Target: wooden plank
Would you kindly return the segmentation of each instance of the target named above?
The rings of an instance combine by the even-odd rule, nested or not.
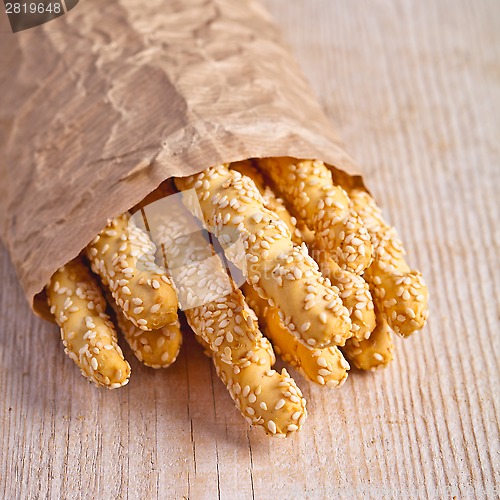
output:
[[[63,354],[56,328],[30,314],[4,248],[0,252],[0,497],[5,498],[227,498],[424,497],[495,498],[500,494],[499,283],[498,190],[500,186],[500,114],[500,8],[495,0],[414,1],[265,0],[351,153],[363,166],[369,186],[403,236],[412,263],[424,272],[432,294],[431,318],[424,332],[407,341],[396,340],[396,360],[386,371],[366,374],[353,371],[342,390],[326,391],[310,385],[292,370],[308,401],[309,420],[300,435],[288,440],[270,440],[257,430],[249,430],[196,342],[188,334],[178,362],[168,370],[154,371],[143,367],[124,349],[134,372],[129,386],[117,391],[99,391],[84,382],[72,362]]]

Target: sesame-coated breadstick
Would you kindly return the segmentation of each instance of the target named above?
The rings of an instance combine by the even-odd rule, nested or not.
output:
[[[349,311],[352,324],[353,337],[347,340],[342,350],[357,368],[367,370],[386,366],[392,359],[393,344],[391,340],[391,331],[383,318],[379,315],[375,318],[374,306],[368,283],[359,275],[340,268],[327,252],[320,248],[316,241],[315,233],[306,227],[302,220],[300,230],[295,218],[290,214],[282,200],[277,198],[270,187],[266,186],[262,173],[254,167],[250,161],[231,163],[230,168],[252,178],[261,192],[267,208],[275,211],[287,225],[292,235],[292,240],[297,244],[306,243],[312,256],[318,263],[323,276],[327,277],[339,290],[343,302]],[[256,313],[267,334],[273,342],[276,351],[283,359],[299,369],[306,378],[321,383],[326,383],[322,376],[317,377],[318,366],[314,363],[301,362],[297,357],[311,361],[313,352],[318,360],[320,352],[331,350],[330,354],[320,355],[329,365],[334,366],[339,354],[336,347],[299,353],[299,349],[308,349],[303,346],[294,351],[294,345],[280,328],[279,309],[262,306],[263,301],[245,284],[243,291],[250,306]],[[331,374],[327,379],[327,385],[332,386],[341,379],[342,360],[337,366],[337,370],[327,367]],[[377,325],[374,339],[367,341]],[[326,374],[326,369],[321,373]]]
[[[179,291],[179,297],[188,297],[184,303],[186,319],[204,347],[209,349],[218,375],[225,384],[236,405],[250,424],[262,427],[269,435],[284,436],[299,429],[306,417],[305,401],[297,385],[284,368],[280,374],[272,369],[275,359],[271,344],[260,332],[252,311],[246,303],[242,293],[225,271],[220,261],[200,232],[184,236],[168,237],[179,233],[173,226],[177,218],[168,218],[168,233],[159,227],[160,238],[171,268],[184,268],[175,276],[175,284]],[[179,246],[190,250],[180,253],[170,245]],[[191,303],[199,305],[190,308]]]
[[[137,327],[145,331],[156,329],[175,323],[177,319],[177,297],[171,281],[166,272],[155,264],[154,257],[156,248],[149,238],[147,234],[130,221],[127,213],[110,222],[107,226],[87,247],[87,254],[93,271],[100,276],[104,284],[109,287],[116,302],[120,307],[127,318]]]
[[[282,436],[299,429],[306,416],[305,403],[299,388],[285,370],[280,374],[271,369],[275,359],[271,344],[259,330],[252,312],[247,305],[241,292],[228,275],[219,258],[201,232],[196,232],[197,224],[172,203],[168,218],[157,227],[158,239],[164,250],[170,268],[175,270],[175,285],[182,300],[187,320],[200,342],[210,353],[218,375],[226,385],[232,398],[249,423],[263,427],[267,433]]]
[[[349,194],[356,210],[363,220],[372,240],[374,248],[374,261],[365,273],[365,279],[369,282],[377,307],[385,318],[390,328],[403,337],[407,337],[417,330],[423,328],[428,315],[427,305],[428,299],[428,291],[420,272],[411,270],[404,258],[405,252],[394,227],[388,224],[382,217],[381,210],[370,195],[363,190],[353,189]]]
[[[391,334],[392,331],[385,320],[377,314],[377,324],[375,328],[368,339],[360,340],[354,337],[350,338],[342,349],[343,352],[350,362],[357,368],[363,370],[373,370],[384,367],[394,358],[392,352],[394,347]]]
[[[137,327],[125,317],[122,310],[116,303],[109,292],[105,295],[108,302],[113,309],[117,327],[121,332],[138,360],[147,366],[155,369],[166,368],[175,362],[180,351],[182,343],[182,336],[179,321],[156,330],[144,331]]]
[[[284,327],[281,317],[282,313],[278,308],[269,306],[265,300],[261,299],[255,289],[248,284],[244,284],[242,290],[250,307],[255,313],[261,326],[273,345],[275,352],[281,356],[283,360],[297,369],[306,379],[326,387],[340,387],[345,381],[348,375],[349,366],[338,347],[329,347],[321,349],[311,349],[302,344]]]
[[[323,250],[327,251],[335,262],[342,268],[360,274],[370,265],[372,254],[372,247],[369,236],[362,221],[353,209],[347,193],[339,186],[333,183],[331,171],[321,161],[307,160],[299,160],[287,157],[267,158],[259,160],[259,167],[268,175],[294,215],[302,220],[311,230],[315,231],[318,242]]]
[[[253,285],[261,296],[267,299],[272,306],[276,304],[284,314],[286,327],[301,341],[312,347],[325,347],[329,345],[343,345],[351,335],[350,329],[351,323],[347,310],[328,281],[322,277],[317,265],[307,252],[305,246],[300,247],[293,245],[287,225],[274,213],[265,208],[263,200],[253,180],[223,165],[210,168],[199,174],[184,178],[179,178],[175,181],[178,188],[183,190],[192,188],[196,190],[206,224],[209,230],[217,236],[222,245],[228,245],[242,240],[247,266],[247,281]],[[238,266],[239,259],[232,261]]]
[[[82,375],[98,386],[104,386],[111,389],[117,388],[127,384],[130,376],[130,366],[124,358],[121,350],[117,343],[116,333],[112,323],[105,312],[106,304],[103,294],[95,278],[78,257],[61,268],[53,276],[46,288],[48,301],[51,311],[61,329],[61,336],[66,354],[80,367]]]
[[[265,207],[271,211],[276,213],[279,217],[286,224],[290,231],[292,242],[297,245],[301,245],[304,240],[303,236],[297,226],[297,219],[291,215],[282,199],[278,198],[270,186],[266,182],[262,173],[254,164],[251,160],[246,160],[229,164],[230,169],[238,171],[243,175],[251,178],[255,184],[263,198]]]
[[[371,332],[375,327],[375,317],[372,297],[367,283],[362,277],[352,272],[343,269],[333,260],[328,252],[322,249],[316,238],[315,233],[307,228],[304,223],[298,228],[296,218],[292,216],[281,199],[277,197],[269,186],[265,186],[265,182],[262,172],[253,166],[249,160],[230,164],[230,168],[236,170],[252,179],[261,193],[266,207],[278,214],[288,227],[292,236],[293,242],[300,245],[304,241],[309,249],[309,253],[319,265],[322,275],[330,280],[331,284],[337,287],[344,306],[348,309],[352,323],[351,327],[352,335],[360,340],[368,338]]]
[[[354,338],[361,340],[368,339],[376,324],[373,301],[369,286],[363,277],[347,270],[341,269],[335,261],[331,258],[329,254],[315,245],[316,239],[309,249],[312,256],[319,265],[322,275],[330,280],[333,286],[337,287],[344,306],[348,309],[350,317],[352,323],[351,328],[353,335],[348,341]]]
[[[236,288],[234,292],[213,302],[185,311],[188,322],[195,333],[203,338],[204,342],[210,346],[213,361],[218,375],[225,384],[236,405],[250,424],[263,427],[268,434],[286,435],[301,428],[306,416],[305,401],[300,390],[284,368],[280,374],[272,369],[275,359],[271,344],[260,332],[251,311],[248,307],[240,290]]]

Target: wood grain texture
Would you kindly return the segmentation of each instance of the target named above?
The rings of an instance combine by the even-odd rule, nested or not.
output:
[[[308,1],[266,0],[350,153],[363,165],[368,185],[406,241],[410,262],[423,271],[431,291],[431,318],[424,332],[404,341],[396,339],[396,359],[388,369],[374,374],[352,373],[342,390],[324,391],[297,377],[307,399],[310,415],[303,432],[289,440],[270,440],[256,430],[249,430],[196,342],[188,334],[179,361],[167,371],[154,371],[138,365],[128,349],[124,349],[134,371],[128,387],[115,391],[97,390],[84,382],[73,363],[63,354],[56,327],[35,318],[26,304],[5,251],[1,249],[0,346],[0,492],[1,498],[314,498],[357,497],[497,498],[500,493],[499,289],[500,247],[498,191],[500,187],[500,4],[495,0],[408,0]]]

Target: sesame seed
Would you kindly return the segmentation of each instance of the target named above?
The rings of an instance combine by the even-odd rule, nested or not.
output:
[[[281,408],[285,405],[285,401],[284,399],[280,399],[276,404],[274,408],[276,410],[280,409]]]
[[[326,367],[325,368],[328,366],[325,358],[323,357],[319,357],[317,360],[317,364],[322,367]]]
[[[340,361],[341,366],[346,370],[349,370],[350,368],[350,366],[348,362],[343,358],[341,358]]]

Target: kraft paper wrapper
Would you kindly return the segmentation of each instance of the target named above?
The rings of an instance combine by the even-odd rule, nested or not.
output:
[[[35,299],[57,268],[74,258],[110,219],[128,210],[169,177],[190,175],[218,163],[255,157],[284,156],[319,159],[356,177],[356,165],[343,149],[298,66],[281,39],[269,15],[257,1],[214,0],[150,1],[125,0],[101,1],[86,0],[61,18],[25,32],[1,35],[0,121],[1,183],[0,192],[1,234],[29,302],[37,313],[45,316],[44,301]]]

